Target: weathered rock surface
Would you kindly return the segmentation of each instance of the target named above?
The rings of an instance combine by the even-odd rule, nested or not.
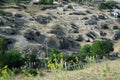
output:
[[[97,39],[113,40],[117,40],[120,39],[120,26],[118,25],[119,23],[112,21],[112,19],[107,16],[99,11],[95,11],[95,10],[88,7],[87,8],[73,3],[68,3],[68,4],[58,5],[41,6],[41,9],[38,5],[36,8],[30,7],[30,10],[35,10],[33,11],[29,11],[29,7],[25,6],[27,7],[26,10],[21,8],[10,8],[6,10],[5,8],[5,10],[9,13],[3,16],[0,16],[0,35],[3,36],[7,37],[9,39],[7,43],[9,45],[8,48],[9,49],[13,48],[18,49],[25,52],[26,53],[31,52],[36,50],[42,56],[46,56],[45,53],[47,53],[53,48],[63,51],[73,52],[79,52],[81,45],[81,44],[92,42]],[[63,10],[67,8],[65,7],[69,5],[69,4],[73,6],[76,9],[65,10]],[[118,21],[120,20],[118,19],[117,19]]]

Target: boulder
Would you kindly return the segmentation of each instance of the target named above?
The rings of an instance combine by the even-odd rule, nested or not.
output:
[[[18,13],[17,13],[13,16],[19,18],[23,17],[23,15]]]
[[[12,38],[8,38],[6,41],[7,49],[13,49],[14,47],[14,43],[15,45],[16,40]]]
[[[71,13],[68,14],[71,15],[84,15],[88,14],[84,11],[75,11]]]
[[[62,28],[54,28],[49,32],[52,33],[58,36],[65,36],[66,34]]]
[[[0,18],[0,26],[6,26],[7,24],[5,23],[7,23],[6,19],[2,18]]]
[[[15,18],[14,21],[13,21],[16,26],[24,26],[24,25],[27,21],[25,19]]]
[[[0,28],[0,32],[1,34],[14,35],[18,32],[16,29],[8,28]]]
[[[85,25],[97,25],[97,20],[96,20],[91,19],[87,21],[86,20]]]
[[[73,39],[76,41],[83,41],[84,40],[82,36],[83,35],[77,35],[75,36],[74,34]]]
[[[120,30],[118,30],[113,33],[115,34],[113,34],[111,39],[113,40],[117,40],[120,39]]]
[[[28,30],[24,33],[24,37],[29,41],[33,41],[37,42],[41,44],[43,44],[46,37],[44,36],[46,35],[42,35],[39,31],[35,30]]]
[[[72,23],[71,24],[71,28],[75,29],[79,29],[79,28],[76,24]]]
[[[104,14],[100,14],[99,16],[98,14],[98,18],[104,20],[108,19],[107,18]]]
[[[46,39],[46,44],[49,48],[53,48],[58,49],[60,45],[59,39],[57,37],[53,36],[49,37]]]
[[[120,9],[120,3],[116,4],[115,3],[115,7],[119,9]]]
[[[117,26],[113,26],[112,29],[115,30],[120,28]]]
[[[88,20],[90,18],[88,17],[84,17],[80,20]]]
[[[97,38],[96,34],[93,32],[89,32],[85,34],[90,38],[93,39],[93,40]]]
[[[79,30],[77,29],[71,29],[67,32],[72,33],[79,33]]]
[[[91,38],[86,35],[83,35],[83,39],[87,42],[93,42],[95,40]]]
[[[98,17],[96,15],[92,15],[91,17],[90,15],[91,20],[98,20]]]
[[[93,12],[90,10],[86,10],[86,13],[92,14]]]
[[[101,24],[101,29],[109,29],[108,24]]]
[[[74,40],[67,38],[69,37],[63,37],[65,38],[61,38],[60,41],[60,47],[58,48],[63,49],[76,49],[80,47],[80,45],[76,42]]]
[[[52,21],[51,17],[47,16],[49,17],[43,16],[37,16],[35,20],[39,23],[41,24],[45,24],[50,23],[51,19]]]

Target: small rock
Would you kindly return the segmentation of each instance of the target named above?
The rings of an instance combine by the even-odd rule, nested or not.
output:
[[[76,35],[78,36],[73,36],[74,40],[77,41],[83,41],[83,39],[82,35]]]
[[[29,41],[35,41],[39,43],[43,44],[45,39],[45,35],[42,35],[39,31],[35,30],[28,30],[24,33],[24,37]]]
[[[97,25],[97,21],[95,20],[89,20],[85,22],[85,25]]]
[[[111,39],[113,40],[117,40],[120,39],[120,30],[118,30],[113,33],[115,34],[113,34]]]
[[[119,29],[118,26],[113,26],[112,29],[117,30],[115,29]]]
[[[98,20],[98,17],[95,15],[93,15],[89,18],[91,18],[91,20]]]
[[[108,25],[106,24],[101,24],[101,29],[109,29]]]
[[[86,15],[86,12],[84,11],[76,11],[74,12],[68,14],[70,15]]]
[[[46,24],[50,22],[52,20],[51,17],[42,16],[38,16],[35,20],[39,23],[42,24]]]
[[[71,29],[70,28],[69,33],[79,33],[79,30],[77,29]]]
[[[97,16],[99,17],[98,18],[103,20],[107,19],[105,15],[101,14]]]

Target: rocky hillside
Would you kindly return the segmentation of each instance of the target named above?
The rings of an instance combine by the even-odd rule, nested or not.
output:
[[[1,6],[0,11],[4,11],[4,12],[0,17],[0,36],[4,36],[8,38],[8,49],[17,49],[26,53],[33,51],[37,51],[40,55],[45,56],[44,54],[49,52],[52,48],[58,49],[67,53],[74,53],[79,52],[81,46],[85,44],[89,44],[95,40],[97,39],[112,40],[112,41],[117,40],[120,38],[120,29],[119,23],[115,20],[119,20],[118,19],[111,16],[109,11],[99,11],[97,8],[89,6],[74,4],[76,3],[70,3],[62,5],[58,4],[52,5],[47,5],[33,6],[29,4],[16,6],[7,6],[5,7]],[[73,9],[67,7],[70,5],[73,6]]]

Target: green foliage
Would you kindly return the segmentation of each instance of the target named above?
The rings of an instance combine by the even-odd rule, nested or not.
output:
[[[55,0],[41,0],[41,2],[39,3],[44,4],[53,4],[53,1]]]
[[[0,10],[0,16],[4,16],[5,12],[2,10]]]
[[[67,55],[66,59],[64,60],[67,62],[72,63],[70,64],[77,63],[76,55]]]
[[[78,0],[71,0],[72,2],[76,2]]]
[[[94,57],[95,56],[97,55],[101,57],[105,55],[106,54],[107,54],[112,51],[113,51],[113,46],[112,42],[108,41],[96,40],[97,41],[93,42],[91,50]]]
[[[73,9],[73,6],[72,5],[68,5],[67,8],[69,9]]]
[[[8,50],[10,51],[6,51],[3,55],[3,59],[2,63],[3,61],[3,66],[8,65],[9,68],[20,68],[23,64],[24,66],[24,60],[21,53],[19,51],[15,50]]]
[[[85,45],[82,47],[80,52],[84,54],[89,53],[91,53],[91,45],[87,45],[89,44]]]
[[[6,38],[2,37],[0,37],[0,68],[2,66],[3,58],[4,60],[3,55],[6,49]]]
[[[34,76],[36,76],[38,73],[39,72],[35,69],[28,69],[28,73]]]
[[[0,37],[0,53],[3,53],[6,49],[6,38],[2,37]]]
[[[81,48],[79,55],[78,53],[78,58],[81,60],[85,59],[87,56],[92,56],[91,49],[92,46],[87,44],[85,45]]]
[[[97,7],[100,9],[113,9],[115,2],[111,1],[107,1],[102,3]]]
[[[1,5],[10,4],[15,4],[21,2],[19,1],[24,1],[22,0],[1,0],[0,3]],[[28,0],[28,1],[29,1],[30,0]]]
[[[60,55],[61,52],[57,50],[53,49],[52,49],[51,53],[48,55],[52,62],[54,63],[55,61],[54,60],[56,57],[58,63],[59,61],[60,63],[60,59],[61,53]]]

